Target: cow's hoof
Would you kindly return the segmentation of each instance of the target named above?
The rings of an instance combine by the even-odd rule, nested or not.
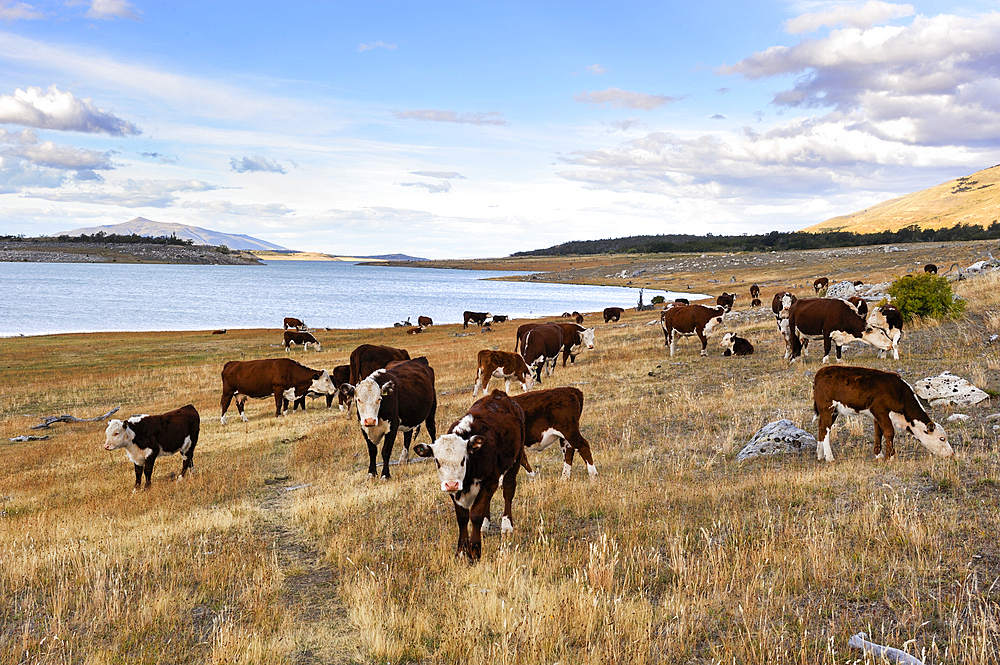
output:
[[[502,534],[507,533],[512,533],[514,529],[512,524],[510,520],[506,515],[502,519],[500,530]]]
[[[530,480],[534,480],[536,478],[537,472],[535,471],[528,471],[530,472],[526,472]]]
[[[590,478],[595,478],[598,474],[596,467],[596,466],[588,464],[587,467],[588,473]]]
[[[224,426],[227,425],[227,420],[224,416],[220,418],[220,424]]]
[[[242,422],[247,423],[249,422],[249,418],[246,416],[242,414],[241,413],[241,418]]]

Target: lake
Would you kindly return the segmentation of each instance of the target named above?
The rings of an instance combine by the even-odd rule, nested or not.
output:
[[[227,328],[278,328],[286,315],[303,319],[311,328],[383,328],[408,318],[415,323],[419,315],[429,316],[437,323],[461,323],[464,310],[485,311],[517,318],[556,316],[564,311],[597,312],[609,306],[635,307],[639,289],[524,282],[488,281],[489,277],[525,273],[366,266],[343,262],[311,262],[277,261],[264,266],[225,266],[126,264],[0,263],[0,336],[112,331],[204,330]],[[686,294],[646,289],[645,301],[660,293],[670,300]]]

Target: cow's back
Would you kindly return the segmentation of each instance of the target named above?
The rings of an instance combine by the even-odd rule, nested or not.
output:
[[[796,301],[789,309],[789,319],[797,330],[805,334],[817,335],[834,330],[839,330],[859,336],[864,330],[866,326],[865,321],[849,303],[840,299],[818,298],[803,298]]]
[[[520,406],[501,390],[495,390],[490,394],[480,399],[473,404],[463,418],[454,422],[447,431],[452,434],[458,428],[464,439],[476,435],[482,435],[487,442],[478,454],[469,457],[469,468],[465,477],[474,478],[482,478],[486,468],[494,465],[500,476],[519,463],[524,444],[525,415]],[[472,415],[472,422],[469,426],[466,419]]]
[[[527,438],[539,438],[540,432],[528,431],[536,420],[553,417],[559,420],[567,419],[577,424],[582,414],[584,398],[582,391],[574,387],[560,387],[551,389],[522,393],[511,398],[521,407],[524,413],[526,433]]]
[[[418,422],[423,420],[428,412],[434,412],[436,408],[435,373],[425,357],[420,357],[411,360],[395,361],[383,374],[376,376],[376,381],[382,385],[391,380],[394,384],[394,391],[401,415],[415,416]]]
[[[406,350],[386,346],[363,344],[353,350],[350,357],[350,385],[357,385],[362,379],[366,378],[375,370],[385,368],[388,363],[394,360],[409,360],[410,356]]]

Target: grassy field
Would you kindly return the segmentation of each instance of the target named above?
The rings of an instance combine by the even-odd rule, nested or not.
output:
[[[876,662],[846,645],[856,631],[936,663],[995,664],[1000,658],[1000,451],[989,402],[968,409],[935,408],[936,421],[960,410],[972,418],[947,425],[956,458],[934,458],[904,434],[892,463],[871,461],[872,420],[841,418],[834,432],[834,463],[820,463],[810,454],[740,464],[734,456],[759,427],[784,416],[812,431],[811,385],[818,357],[789,366],[771,317],[744,317],[739,330],[758,347],[752,358],[724,358],[715,338],[702,359],[693,340],[681,340],[678,355],[668,359],[656,312],[627,312],[619,324],[597,323],[597,344],[542,386],[575,385],[586,393],[582,430],[593,448],[599,475],[591,481],[578,458],[571,481],[561,482],[562,455],[554,449],[530,456],[539,478],[519,477],[513,535],[487,534],[481,562],[474,566],[453,557],[458,527],[431,462],[393,467],[389,482],[367,479],[367,453],[355,420],[315,402],[306,412],[275,420],[272,401],[249,402],[250,423],[219,424],[220,370],[227,360],[283,356],[280,330],[71,335],[0,339],[0,659],[0,663],[785,663]],[[958,286],[970,305],[962,321],[912,325],[904,336],[901,361],[877,360],[871,348],[847,347],[846,363],[899,370],[910,381],[949,370],[993,391],[1000,385],[1000,354],[986,340],[1000,329],[1000,280],[984,277]],[[517,321],[469,336],[458,326],[436,326],[414,337],[398,329],[318,332],[324,351],[291,354],[311,366],[333,368],[360,342],[390,344],[428,357],[437,374],[439,432],[464,413],[470,402],[478,349],[512,349]],[[178,456],[158,460],[150,492],[132,494],[133,470],[122,451],[103,451],[105,423],[55,424],[45,441],[8,443],[48,415],[93,417],[121,405],[120,416],[164,411],[193,403],[203,417],[193,476],[177,483]]]

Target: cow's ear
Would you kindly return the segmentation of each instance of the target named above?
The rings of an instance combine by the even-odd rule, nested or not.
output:
[[[394,387],[392,381],[389,381],[382,385],[381,394],[383,396],[387,396],[392,394]]]
[[[486,441],[485,437],[481,435],[476,435],[469,440],[467,447],[470,452],[474,452],[479,450]]]
[[[348,383],[343,383],[339,388],[339,392],[346,397],[353,397],[355,391],[354,386]]]
[[[931,433],[935,431],[935,427],[936,423],[932,421],[927,425],[926,430],[927,433]]]
[[[424,457],[433,457],[433,449],[428,444],[421,443],[414,446],[413,451],[417,456]]]

